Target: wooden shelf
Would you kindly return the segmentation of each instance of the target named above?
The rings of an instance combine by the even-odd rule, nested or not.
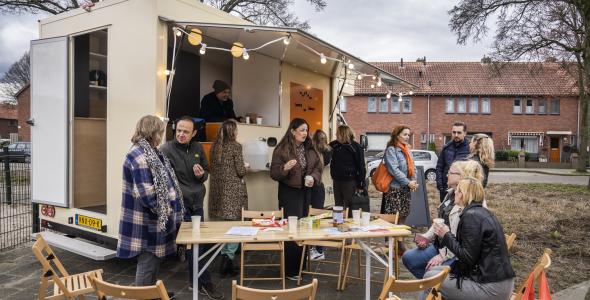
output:
[[[90,90],[91,89],[102,90],[106,91],[107,89],[107,87],[103,86],[93,85],[89,85]]]
[[[107,59],[107,55],[102,54],[94,52],[89,52],[90,57],[92,58]]]

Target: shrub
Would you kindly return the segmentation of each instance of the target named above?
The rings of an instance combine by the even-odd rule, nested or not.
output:
[[[435,142],[430,142],[428,145],[428,150],[431,151],[432,151],[436,153],[437,151]]]
[[[498,150],[496,151],[495,152],[495,159],[498,161],[516,161],[518,160],[518,156],[520,152],[519,150]],[[525,151],[525,161],[529,161],[530,159],[530,153],[529,153]]]

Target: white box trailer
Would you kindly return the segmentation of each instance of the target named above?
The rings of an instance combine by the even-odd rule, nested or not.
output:
[[[130,145],[130,140],[139,117],[149,114],[160,116],[165,120],[173,120],[183,115],[197,116],[201,97],[208,93],[214,79],[223,79],[231,84],[236,114],[242,116],[252,113],[263,116],[262,125],[239,123],[239,141],[275,138],[280,140],[292,118],[303,117],[309,121],[312,131],[320,127],[332,137],[337,118],[332,118],[339,95],[352,94],[352,82],[358,74],[375,75],[388,84],[400,84],[409,88],[409,84],[311,35],[296,29],[257,26],[193,0],[110,0],[97,3],[88,10],[77,9],[41,20],[39,24],[39,40],[31,41],[32,194],[32,201],[42,206],[40,218],[43,227],[92,241],[106,248],[115,249],[118,232],[122,189],[122,163]],[[250,209],[277,209],[277,183],[272,181],[267,170],[249,173],[246,177]],[[249,52],[249,60],[234,57],[222,49],[230,49],[236,41],[248,49],[261,48]],[[68,249],[96,259],[109,259],[114,253],[92,255],[77,246],[68,245]],[[187,42],[187,34],[194,29],[201,31],[202,41],[195,46]],[[208,149],[216,124],[208,124]],[[66,239],[58,238],[53,245],[65,247]],[[330,191],[329,172],[323,174]],[[206,54],[199,54],[203,44],[207,44]],[[320,62],[320,57],[327,57],[325,63]],[[173,138],[170,129],[166,138]]]

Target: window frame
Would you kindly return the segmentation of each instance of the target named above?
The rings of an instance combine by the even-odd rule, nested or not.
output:
[[[457,107],[456,112],[459,114],[466,114],[468,110],[467,103],[467,97],[459,97],[457,100]],[[463,103],[463,110],[461,110],[461,103]]]
[[[389,111],[389,99],[388,99],[385,97],[381,97],[379,98],[378,113],[388,113]],[[385,103],[385,105],[384,110],[382,104]]]
[[[402,103],[398,101],[398,99],[394,97],[393,96],[390,100],[391,104],[390,112],[393,113],[401,113],[402,111]],[[394,107],[397,107],[397,110],[394,110]]]
[[[537,108],[537,114],[540,115],[546,115],[547,113],[547,99],[538,99]],[[541,111],[541,106],[543,109],[542,113]]]
[[[524,113],[528,115],[531,115],[535,113],[535,109],[534,100],[529,98],[528,98],[523,101],[525,101],[524,106],[525,108]],[[528,106],[529,100],[531,104],[530,108],[531,108],[529,112],[529,104]]]
[[[401,104],[401,109],[402,113],[412,113],[412,98],[407,96],[402,98],[403,101],[399,104]],[[407,112],[406,109],[406,103],[409,103],[409,109]]]
[[[487,97],[485,97],[480,99],[480,103],[481,107],[480,112],[482,114],[491,114],[491,98]],[[486,101],[488,110],[484,110],[484,101],[485,103]]]
[[[550,100],[550,110],[549,114],[554,115],[560,115],[560,99],[555,98]],[[554,112],[553,108],[553,104],[556,103],[557,103],[557,112]]]
[[[468,103],[468,110],[470,114],[479,114],[479,98],[477,97],[470,97]],[[475,106],[472,105],[475,104]],[[475,108],[475,110],[472,109]]]
[[[377,113],[377,98],[375,97],[368,97],[367,108],[367,112],[370,113]],[[371,110],[371,102],[372,102],[374,106],[373,105],[373,110]]]
[[[520,98],[516,98],[514,99],[513,100],[513,105],[512,114],[521,114],[523,113],[522,106],[522,99]],[[519,102],[518,106],[516,104],[517,100]],[[518,111],[516,111],[516,108],[518,107]]]
[[[455,113],[455,98],[451,97],[447,97],[445,100],[445,113],[450,114]],[[450,107],[449,105],[450,103]]]

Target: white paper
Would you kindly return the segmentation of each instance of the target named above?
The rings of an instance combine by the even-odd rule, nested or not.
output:
[[[375,230],[379,230],[384,229],[386,228],[380,225],[359,226],[354,225],[352,226],[350,226],[351,231],[360,231],[365,232]]]
[[[256,227],[235,226],[231,228],[224,234],[229,235],[248,236],[256,236],[260,228]]]
[[[324,232],[329,234],[331,235],[346,234],[346,232],[342,232],[340,231],[336,228],[324,228],[323,230]]]
[[[264,227],[260,229],[260,231],[265,232],[280,231],[284,231],[284,229],[280,227]]]

